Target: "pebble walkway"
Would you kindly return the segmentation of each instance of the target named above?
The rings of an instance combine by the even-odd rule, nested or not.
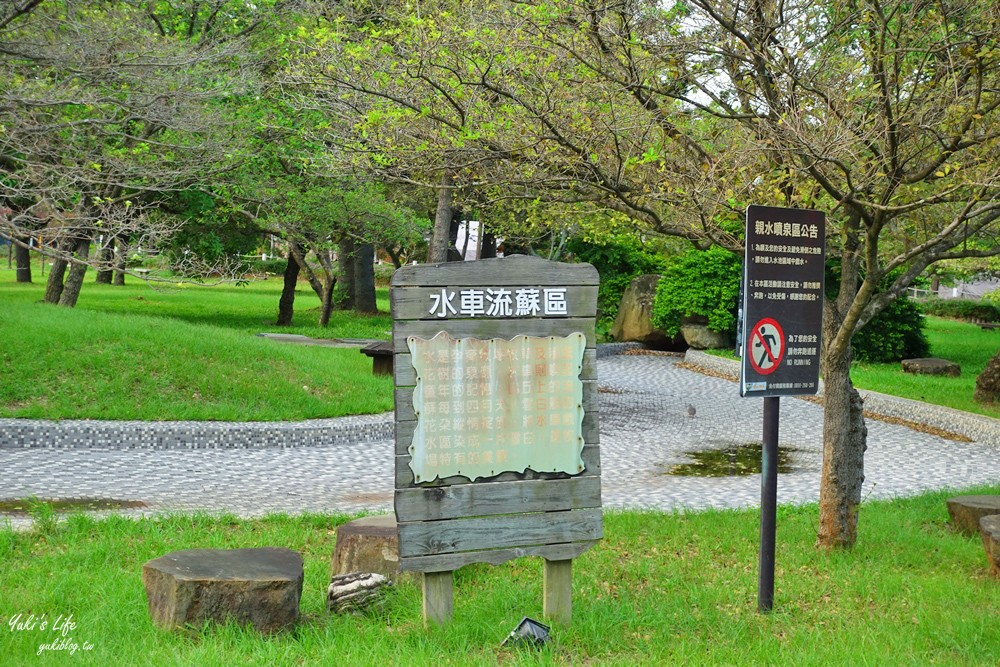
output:
[[[218,425],[220,435],[212,436],[211,427],[171,423],[119,425],[123,429],[156,428],[168,436],[141,440],[148,444],[120,446],[129,439],[87,434],[97,422],[30,422],[0,419],[0,498],[106,498],[143,501],[148,509],[124,514],[201,510],[255,516],[271,513],[390,511],[392,506],[392,467],[391,414],[301,424]],[[761,441],[762,400],[740,398],[735,382],[684,369],[675,356],[619,354],[598,360],[601,416],[602,491],[604,507],[670,510],[751,506],[759,502],[760,476],[708,478],[666,475],[670,466],[690,461],[685,452]],[[947,410],[953,424],[969,421],[975,441],[961,442],[870,419],[863,497],[879,498],[910,495],[927,490],[1000,482],[1000,421]],[[822,409],[802,399],[784,398],[781,403],[779,445],[792,451],[792,471],[779,475],[778,502],[801,503],[817,500],[821,457]],[[911,401],[893,403],[882,397],[915,422],[942,411]],[[25,428],[41,435],[48,429],[70,429],[74,437],[28,439]],[[169,434],[186,429],[199,430],[197,447],[186,444]],[[287,431],[287,438],[274,438],[274,428]]]

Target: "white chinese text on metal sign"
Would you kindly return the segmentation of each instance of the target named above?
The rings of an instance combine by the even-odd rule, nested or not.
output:
[[[459,475],[472,479],[493,477],[505,471],[523,472],[530,468],[536,472],[577,474],[584,471],[582,425],[583,416],[581,372],[586,339],[580,332],[564,337],[518,336],[512,339],[455,339],[443,332],[428,340],[409,336],[407,342],[417,380],[412,399],[417,421],[409,452],[415,481],[419,483]]]
[[[772,396],[814,394],[818,391],[825,259],[825,215],[819,211],[758,206],[748,206],[746,226],[746,252],[742,290],[741,396]]]
[[[438,318],[459,317],[484,317],[489,318],[551,316],[566,316],[568,312],[566,296],[567,288],[520,287],[512,289],[498,287],[490,288],[450,289],[445,287],[431,294],[428,313]]]

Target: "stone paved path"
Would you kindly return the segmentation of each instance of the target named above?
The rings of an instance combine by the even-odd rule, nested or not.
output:
[[[143,501],[151,511],[227,511],[251,517],[272,512],[355,512],[361,510],[390,511],[392,504],[392,443],[388,437],[391,414],[322,422],[343,425],[352,438],[332,437],[327,442],[313,421],[301,426],[310,437],[288,438],[294,446],[255,446],[249,426],[218,426],[222,430],[239,431],[249,442],[213,445],[211,431],[199,434],[203,443],[194,449],[173,443],[121,449],[109,444],[108,436],[86,436],[94,422],[35,423],[40,434],[47,428],[78,429],[54,446],[30,446],[11,440],[12,419],[0,424],[0,499],[32,495],[42,498],[100,497]],[[687,462],[686,451],[760,441],[762,400],[739,398],[736,383],[681,368],[676,357],[619,354],[599,360],[603,500],[605,506],[662,509],[748,506],[759,502],[760,476],[717,478],[680,477],[663,474],[672,464]],[[864,497],[892,497],[938,488],[958,488],[1000,480],[1000,420],[968,417],[986,425],[986,434],[967,444],[870,419]],[[781,401],[780,446],[793,449],[793,471],[779,475],[778,502],[797,503],[817,500],[821,453],[821,408],[805,400],[786,398]],[[910,419],[919,421],[923,403],[905,402]],[[262,442],[274,442],[273,432],[260,425]],[[296,431],[296,424],[269,427]],[[170,430],[169,422],[156,427]]]

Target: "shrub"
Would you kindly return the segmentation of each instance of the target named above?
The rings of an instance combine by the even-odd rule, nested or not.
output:
[[[929,355],[930,349],[924,330],[923,315],[919,306],[905,295],[895,300],[864,327],[856,333],[852,341],[855,360],[877,363],[887,363],[909,358],[921,358]]]
[[[606,327],[615,320],[623,293],[636,276],[651,273],[660,273],[665,265],[664,258],[648,247],[638,237],[627,235],[616,235],[601,243],[587,241],[579,238],[570,240],[566,248],[579,260],[593,265],[598,271],[600,278],[600,284],[598,292],[598,318]]]
[[[940,299],[934,298],[921,303],[924,313],[941,317],[975,321],[1000,322],[1000,303],[985,300],[957,299]]]
[[[249,261],[249,271],[255,274],[268,274],[283,275],[287,265],[287,259],[281,258],[274,258],[266,260],[256,258]]]
[[[706,319],[708,328],[719,333],[735,333],[741,272],[741,256],[718,247],[713,247],[705,251],[693,249],[670,259],[662,274],[657,290],[652,319],[654,325],[664,330],[667,336],[677,335],[684,317],[700,316]]]

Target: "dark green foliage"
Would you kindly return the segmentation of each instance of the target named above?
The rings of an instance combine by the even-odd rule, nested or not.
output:
[[[897,299],[854,335],[852,343],[855,360],[882,363],[899,361],[903,359],[928,357],[930,353],[930,347],[924,331],[923,315],[919,306],[906,296]]]
[[[265,274],[283,275],[287,265],[287,259],[283,258],[274,258],[266,260],[258,259],[250,260],[250,272],[260,275]]]
[[[982,300],[958,299],[930,299],[921,303],[921,307],[926,314],[941,317],[973,321],[994,322],[1000,322],[1000,304]]]
[[[609,326],[616,316],[622,296],[634,277],[641,275],[660,273],[665,266],[665,259],[635,236],[622,234],[613,236],[603,243],[587,241],[579,238],[571,239],[567,244],[567,250],[575,256],[578,260],[592,264],[598,271],[600,278],[598,297],[598,320]]]
[[[920,307],[906,296],[900,296],[853,336],[852,343],[854,360],[878,363],[896,362],[906,358],[919,358],[929,356],[930,348],[924,330],[924,319]],[[825,277],[826,298],[836,299],[840,280],[840,264],[837,258],[827,257]],[[903,269],[898,269],[881,278],[880,289],[888,288]]]
[[[713,247],[705,251],[693,249],[670,259],[662,274],[653,311],[653,324],[664,330],[668,336],[677,335],[684,317],[699,316],[706,319],[708,328],[719,333],[735,333],[737,306],[741,276],[741,256],[718,247]]]

